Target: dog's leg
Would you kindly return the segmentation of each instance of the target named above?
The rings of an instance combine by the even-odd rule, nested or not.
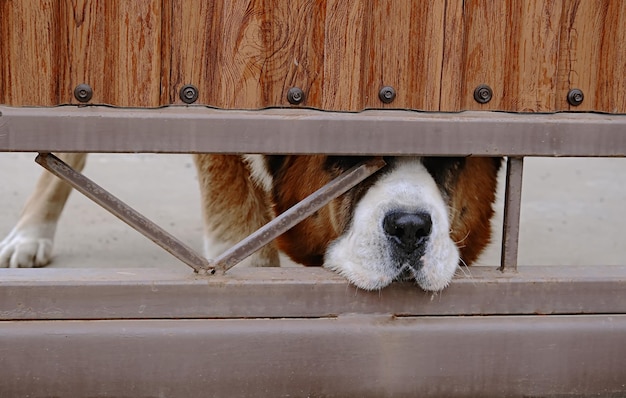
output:
[[[267,193],[260,183],[251,178],[251,172],[247,162],[239,155],[223,155],[201,154],[194,157],[197,166],[201,195],[201,202],[204,220],[204,231],[205,255],[210,259],[215,258],[224,251],[262,226],[272,218]],[[245,260],[240,264],[248,266],[279,266],[278,253],[273,242]]]
[[[18,221],[7,237],[0,242],[0,267],[40,267],[50,263],[54,237],[58,220],[72,188],[45,170],[40,177],[33,193],[27,201]],[[80,171],[84,167],[87,155],[83,153],[64,153],[59,155],[61,159],[72,167]]]

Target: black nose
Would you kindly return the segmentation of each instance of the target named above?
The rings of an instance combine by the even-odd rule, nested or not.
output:
[[[408,254],[413,253],[418,248],[422,247],[430,234],[432,227],[432,221],[429,213],[420,212],[416,213],[400,212],[391,212],[386,215],[383,222],[383,228],[388,237],[393,241],[404,251]]]

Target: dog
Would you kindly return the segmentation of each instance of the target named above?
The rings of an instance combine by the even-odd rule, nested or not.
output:
[[[498,171],[501,166],[502,158],[472,157],[383,157],[388,165],[333,201],[262,249],[242,262],[248,266],[279,266],[279,250],[298,263],[314,266],[322,265],[340,274],[357,287],[368,290],[381,289],[396,280],[413,280],[425,291],[440,291],[450,283],[459,265],[471,265],[489,242]],[[204,225],[204,250],[207,258],[215,258],[224,251],[349,168],[368,158],[364,157],[313,155],[240,155],[198,154],[194,156],[199,181]],[[45,171],[40,178],[16,225],[0,244],[0,267],[40,267],[50,263],[56,226],[71,188]],[[61,159],[77,170],[83,170],[86,154],[60,154]]]

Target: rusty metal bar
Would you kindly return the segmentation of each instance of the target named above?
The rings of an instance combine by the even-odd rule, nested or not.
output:
[[[168,107],[156,109],[135,109],[67,106],[48,108],[15,108],[0,106],[0,151],[49,152],[76,152],[261,153],[302,154],[321,153],[339,155],[526,156],[626,156],[626,115],[615,115],[584,113],[522,114],[471,111],[456,113],[435,113],[389,110],[372,110],[355,113],[329,112],[306,109],[270,109],[255,111],[209,109],[205,107]]]
[[[142,215],[82,174],[75,170],[55,156],[49,153],[41,153],[36,157],[36,162],[56,176],[64,181],[93,201],[145,236],[183,262],[191,267],[197,272],[201,270],[210,270],[211,266],[207,260],[185,244]]]
[[[501,270],[516,270],[518,259],[519,233],[521,202],[523,175],[523,168],[524,158],[520,157],[508,157],[507,162],[505,192],[503,230],[502,235]]]
[[[344,193],[386,165],[382,158],[375,158],[355,166],[340,175],[274,219],[223,253],[211,262],[216,270],[224,272],[281,235],[325,205],[333,199]]]
[[[0,269],[0,320],[10,321],[21,320],[178,319],[295,318],[332,317],[343,314],[393,314],[399,316],[450,316],[596,314],[626,314],[626,266],[606,266],[595,264],[591,266],[520,266],[520,272],[501,272],[493,267],[472,267],[471,274],[458,273],[443,293],[424,292],[411,282],[396,282],[382,290],[371,292],[355,288],[344,277],[321,267],[291,267],[279,268],[235,267],[225,275],[217,274],[208,278],[199,276],[182,267],[144,270],[137,268],[113,269],[82,268]]]
[[[626,315],[423,317],[395,317],[383,314],[311,319],[140,320],[0,322],[0,389],[5,397],[202,397],[372,397],[554,397],[577,396],[625,397],[626,390]]]

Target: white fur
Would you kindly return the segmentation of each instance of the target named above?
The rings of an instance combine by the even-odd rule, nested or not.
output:
[[[268,171],[266,165],[264,158],[264,155],[252,154],[246,154],[242,156],[249,168],[251,175],[252,180],[267,192],[271,191],[273,184],[273,178]]]
[[[21,268],[41,267],[46,265],[50,262],[52,255],[53,241],[56,227],[56,223],[43,223],[28,226],[16,227],[0,243],[0,267]]]
[[[351,224],[347,231],[328,248],[325,258],[325,266],[343,275],[358,287],[369,290],[379,289],[391,283],[410,264],[396,264],[392,258],[391,249],[382,225],[384,216],[391,211],[428,212],[432,220],[432,229],[422,261],[423,267],[412,273],[416,281],[424,290],[437,291],[446,287],[450,282],[457,268],[459,260],[459,251],[449,235],[450,223],[446,205],[434,180],[422,164],[420,158],[407,158],[399,161],[392,170],[380,178],[366,193],[356,206]]]

